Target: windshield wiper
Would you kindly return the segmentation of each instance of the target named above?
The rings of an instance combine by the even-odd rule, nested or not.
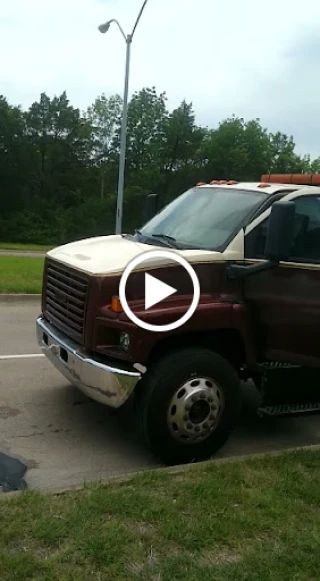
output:
[[[138,236],[141,240],[142,241],[148,241],[157,240],[162,243],[161,244],[170,248],[175,248],[175,249],[179,248],[179,247],[176,242],[175,238],[165,234],[159,233],[152,234],[148,235],[144,234],[141,230],[137,229],[135,229],[134,234],[134,236]],[[131,235],[126,235],[126,237],[131,236],[129,237],[134,237]]]
[[[135,229],[134,234],[122,234],[120,235],[124,238],[128,238],[133,239],[135,238],[133,237],[137,235],[142,237],[143,236],[141,231],[137,229]]]
[[[171,236],[161,233],[156,233],[151,235],[152,238],[161,240],[162,242],[166,242],[168,246],[168,247],[175,248],[179,248],[179,247],[175,238]]]

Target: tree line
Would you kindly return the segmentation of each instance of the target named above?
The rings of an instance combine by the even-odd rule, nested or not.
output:
[[[88,236],[114,233],[118,173],[122,100],[119,95],[108,97],[102,94],[83,112],[71,105],[65,91],[59,96],[50,97],[45,93],[26,110],[10,104],[4,96],[0,96],[0,241],[7,242],[50,244],[56,245]],[[166,93],[158,93],[154,87],[135,92],[129,102],[126,171],[124,201],[123,229],[128,232],[141,225],[141,217],[146,193],[157,192],[163,205],[196,183],[216,179],[259,180],[262,173],[320,172],[320,157],[312,161],[309,155],[300,156],[296,152],[293,137],[280,132],[271,133],[262,126],[259,119],[246,120],[233,116],[222,121],[214,128],[202,127],[196,124],[193,105],[184,101],[173,111],[168,110]]]

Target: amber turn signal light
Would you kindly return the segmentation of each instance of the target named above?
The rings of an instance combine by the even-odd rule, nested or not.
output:
[[[117,313],[119,313],[123,312],[123,307],[122,309],[121,303],[118,296],[113,296],[111,299],[111,310]]]

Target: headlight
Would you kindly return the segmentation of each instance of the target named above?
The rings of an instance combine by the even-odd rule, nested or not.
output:
[[[128,351],[130,344],[130,338],[128,334],[123,332],[120,335],[120,344],[121,348],[125,351]]]

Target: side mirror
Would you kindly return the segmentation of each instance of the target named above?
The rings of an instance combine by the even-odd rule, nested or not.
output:
[[[278,263],[289,258],[293,238],[295,219],[295,206],[294,202],[286,202],[280,201],[274,203],[271,210],[268,227],[265,251],[265,260],[256,264],[241,265],[239,264],[229,264],[226,271],[228,279],[242,279],[277,267]]]
[[[288,202],[278,201],[273,204],[270,215],[269,220],[266,243],[265,250],[265,258],[270,261],[279,263],[278,262],[289,259],[293,239],[295,218],[295,206],[294,202]]]
[[[158,194],[157,194],[152,193],[147,196],[143,212],[142,221],[144,225],[146,223],[157,214],[158,210],[159,202],[159,198]]]

